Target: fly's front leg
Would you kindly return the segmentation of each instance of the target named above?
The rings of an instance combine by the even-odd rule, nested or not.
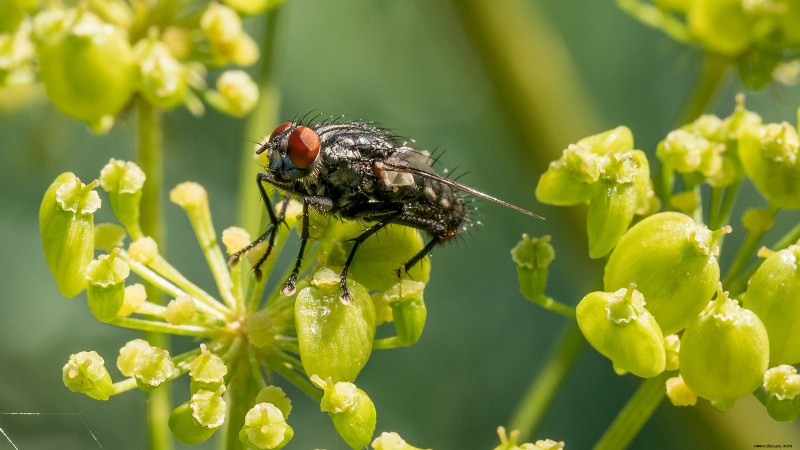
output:
[[[264,241],[268,239],[269,241],[266,251],[259,259],[253,267],[254,275],[259,282],[262,278],[262,273],[260,268],[269,256],[274,246],[279,226],[284,220],[291,193],[285,193],[283,204],[280,212],[276,215],[268,194],[265,189],[263,184],[267,179],[264,172],[257,175],[257,182],[261,196],[267,210],[270,221],[264,233],[244,248],[234,253],[229,259],[228,265],[232,266],[238,263],[243,255]]]
[[[309,227],[309,205],[314,205],[317,210],[324,211],[330,211],[332,208],[332,202],[330,198],[309,196],[303,198],[303,208],[301,230],[301,237],[300,248],[292,272],[282,288],[281,293],[286,296],[294,294],[296,287],[296,281],[300,271],[305,250],[307,243],[310,238]]]

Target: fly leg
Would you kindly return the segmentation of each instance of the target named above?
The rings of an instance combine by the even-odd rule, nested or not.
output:
[[[309,228],[309,204],[314,205],[316,210],[325,211],[330,211],[332,208],[332,201],[326,197],[318,197],[311,196],[303,198],[303,208],[301,230],[301,237],[300,248],[295,263],[295,265],[290,275],[284,284],[281,293],[286,296],[292,295],[296,289],[296,281],[300,271],[304,254],[305,248],[310,237]]]
[[[402,267],[397,269],[396,274],[398,278],[402,277],[403,272],[407,273],[410,269],[420,261],[430,254],[431,250],[437,245],[444,241],[440,237],[434,236],[422,249],[405,263],[404,263]]]
[[[269,216],[270,222],[264,233],[255,240],[245,247],[231,255],[228,262],[229,266],[236,265],[244,254],[267,239],[269,239],[269,243],[265,252],[253,267],[253,269],[256,280],[260,281],[262,277],[261,267],[268,257],[273,249],[279,225],[283,223],[290,197],[288,192],[285,194],[283,204],[280,212],[276,215],[274,209],[262,182],[267,181],[264,172],[257,174],[257,182],[262,199],[266,207]]]
[[[346,261],[340,277],[340,285],[341,289],[340,300],[343,304],[350,304],[351,295],[346,285],[348,271],[357,250],[362,243],[371,236],[388,225],[394,222],[394,219],[403,213],[401,211],[387,217],[366,229],[364,232],[353,239],[353,246]]]

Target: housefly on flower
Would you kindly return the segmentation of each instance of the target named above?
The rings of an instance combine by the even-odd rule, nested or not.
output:
[[[349,267],[360,245],[368,238],[388,225],[397,224],[419,229],[430,235],[432,239],[398,270],[398,274],[408,270],[429,254],[436,245],[446,242],[466,231],[471,223],[464,198],[458,192],[490,201],[536,218],[542,218],[531,212],[483,193],[439,174],[432,168],[433,160],[427,151],[414,148],[385,129],[361,122],[328,120],[317,123],[301,121],[287,121],[275,128],[266,142],[257,149],[256,154],[266,153],[269,161],[265,171],[257,174],[257,184],[271,220],[265,232],[251,244],[231,256],[229,264],[235,265],[242,255],[263,241],[268,240],[267,249],[253,267],[256,278],[261,278],[261,266],[272,251],[280,223],[284,220],[287,200],[279,213],[275,211],[265,187],[265,182],[287,193],[286,200],[293,196],[302,199],[301,243],[294,268],[282,289],[284,296],[294,293],[305,248],[309,239],[309,210],[333,215],[344,220],[361,220],[369,225],[355,238],[340,277],[341,301],[349,304],[350,295],[346,282]]]

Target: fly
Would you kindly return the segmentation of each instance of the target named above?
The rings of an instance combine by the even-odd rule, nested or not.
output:
[[[385,129],[361,122],[324,121],[319,124],[285,121],[273,131],[267,141],[257,149],[257,154],[266,152],[269,162],[265,171],[257,174],[257,184],[270,219],[266,231],[248,246],[232,255],[228,264],[235,265],[242,255],[263,241],[268,240],[267,250],[253,267],[256,279],[262,278],[260,268],[273,249],[279,225],[285,219],[287,200],[293,196],[302,199],[302,215],[300,247],[293,270],[281,289],[284,295],[293,295],[309,235],[309,211],[313,210],[348,220],[360,220],[371,224],[355,238],[340,277],[341,301],[349,304],[350,293],[346,285],[348,270],[358,248],[366,239],[390,224],[398,224],[422,230],[431,236],[431,240],[397,271],[407,271],[430,253],[434,247],[457,236],[468,228],[470,221],[464,199],[455,192],[461,192],[496,203],[527,215],[542,219],[536,214],[476,190],[439,174],[432,168],[433,162],[428,151],[415,149]],[[265,182],[285,192],[284,206],[277,214],[265,189]]]

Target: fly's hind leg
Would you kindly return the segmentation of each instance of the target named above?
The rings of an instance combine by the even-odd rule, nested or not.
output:
[[[395,221],[396,217],[403,213],[400,211],[387,217],[366,229],[363,233],[352,239],[353,245],[346,261],[340,277],[340,289],[341,287],[340,301],[345,304],[349,304],[351,299],[351,295],[346,285],[348,271],[354,257],[358,248],[364,241],[377,232]]]
[[[422,249],[399,268],[395,272],[398,278],[402,278],[403,273],[408,273],[409,270],[423,259],[428,256],[434,247],[444,241],[441,238],[435,235]]]

